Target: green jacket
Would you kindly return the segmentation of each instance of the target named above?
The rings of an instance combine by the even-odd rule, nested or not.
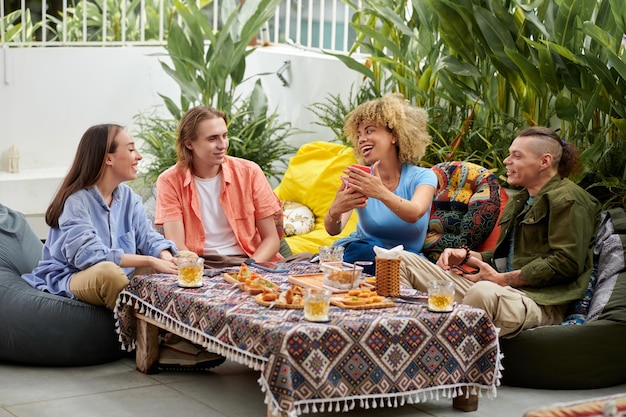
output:
[[[514,242],[514,253],[512,264],[514,271],[519,269],[531,285],[519,288],[540,305],[556,305],[565,304],[582,298],[587,288],[593,264],[593,250],[601,208],[600,203],[583,189],[568,179],[557,174],[544,185],[530,206],[525,205],[530,193],[525,188],[510,199],[503,212],[499,223],[501,228],[499,238],[494,252],[488,251],[482,253],[483,260],[494,265],[494,259],[507,257],[509,250],[510,232],[515,229]]]

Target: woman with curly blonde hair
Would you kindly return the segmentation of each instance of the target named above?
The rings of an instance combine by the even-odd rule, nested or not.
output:
[[[377,246],[389,249],[402,244],[406,250],[416,253],[421,252],[428,225],[432,201],[437,185],[437,178],[432,170],[417,166],[431,140],[427,130],[427,114],[424,109],[413,106],[400,94],[388,94],[381,98],[361,104],[348,115],[344,124],[344,132],[352,143],[357,161],[368,166],[365,171],[357,166],[347,167],[343,181],[325,217],[325,229],[332,236],[340,233],[350,217],[352,210],[356,209],[359,216],[357,230],[348,237],[336,241],[334,245],[344,246],[344,258],[345,262],[372,261],[376,258],[372,247]],[[365,272],[374,273],[374,266],[365,267]]]

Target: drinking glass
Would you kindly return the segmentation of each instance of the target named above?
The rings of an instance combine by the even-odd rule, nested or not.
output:
[[[316,322],[322,322],[329,321],[330,300],[331,292],[330,290],[321,288],[305,288],[303,291],[304,313],[304,318],[309,321]]]
[[[343,246],[320,246],[319,249],[319,258],[320,270],[324,271],[324,264],[331,262],[339,262],[339,263],[343,262],[343,258],[344,248]]]
[[[182,287],[198,287],[202,286],[202,279],[204,267],[204,259],[200,257],[195,258],[191,257],[178,258],[178,285]]]
[[[454,283],[450,281],[438,280],[431,280],[428,285],[428,310],[435,312],[448,312],[452,311],[453,307],[455,290]]]

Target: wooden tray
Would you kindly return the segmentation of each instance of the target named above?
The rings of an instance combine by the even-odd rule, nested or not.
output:
[[[226,282],[233,284],[238,284],[239,288],[243,291],[251,295],[255,295],[260,294],[264,292],[262,288],[258,287],[252,287],[244,283],[239,281],[232,275],[228,273],[223,273],[223,277]],[[275,292],[280,294],[280,289],[278,285],[274,284],[276,290]]]
[[[324,284],[324,278],[323,273],[310,273],[312,274],[290,275],[287,281],[293,284],[298,285],[303,288],[320,288],[327,289],[336,294],[342,293],[346,293],[350,290],[344,290],[331,287]],[[375,287],[367,282],[362,282],[361,287],[373,289]]]
[[[359,305],[347,305],[342,302],[341,297],[331,297],[330,303],[341,308],[348,309],[362,310],[365,309],[373,309],[394,307],[396,305],[393,301],[386,299],[383,302],[367,304]]]
[[[287,309],[303,309],[303,304],[285,304],[277,302],[272,306],[272,308]],[[262,298],[263,294],[258,294],[254,297],[256,302],[260,305],[268,307],[273,303],[270,301],[264,301]]]

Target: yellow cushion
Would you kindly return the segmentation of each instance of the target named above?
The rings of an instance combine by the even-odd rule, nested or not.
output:
[[[291,201],[300,203],[311,209],[315,216],[315,228],[308,234],[285,237],[294,254],[305,252],[317,253],[319,246],[331,245],[336,239],[346,236],[356,230],[357,218],[356,210],[352,215],[348,223],[340,235],[334,236],[328,235],[324,227],[324,217],[330,206],[341,183],[342,172],[348,165],[356,163],[353,153],[353,149],[336,143],[317,141],[302,145],[295,156],[291,158],[289,165],[280,184],[274,190],[277,196],[283,201]]]

